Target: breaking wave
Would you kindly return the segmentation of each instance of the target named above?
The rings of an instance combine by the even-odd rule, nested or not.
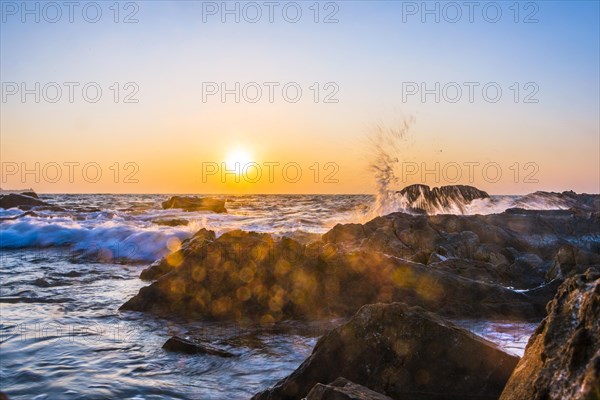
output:
[[[174,237],[181,241],[191,236],[196,228],[188,226],[179,228],[154,227],[154,226],[143,227],[117,222],[108,221],[92,227],[86,227],[68,218],[59,218],[45,219],[29,217],[25,217],[15,221],[3,222],[0,232],[0,249],[63,247],[74,256],[80,256],[109,261],[153,261],[169,253],[167,242]]]

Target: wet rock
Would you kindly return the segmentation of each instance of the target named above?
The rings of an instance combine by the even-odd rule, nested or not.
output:
[[[430,268],[434,268],[439,271],[448,272],[458,276],[470,279],[475,281],[493,284],[498,281],[498,274],[496,268],[491,264],[479,261],[455,258],[452,258],[427,265]]]
[[[536,192],[522,196],[518,202],[524,205],[533,204],[540,204],[546,207],[551,207],[555,208],[568,209],[572,212],[583,213],[583,214],[600,210],[600,195],[585,194],[578,194],[572,191],[565,191],[561,193],[554,192],[536,191]]]
[[[40,200],[36,197],[33,197],[23,194],[10,193],[5,195],[0,195],[0,208],[8,209],[13,208],[19,208],[23,210],[28,210],[33,207],[42,206],[50,206],[50,205]]]
[[[316,243],[304,246],[288,238],[276,239],[267,234],[239,231],[229,232],[216,239],[206,231],[184,244],[180,251],[152,266],[142,274],[143,278],[161,277],[151,285],[141,289],[139,293],[122,306],[123,310],[148,311],[164,316],[176,315],[212,319],[265,321],[270,322],[288,318],[313,319],[352,315],[363,305],[378,302],[404,301],[451,317],[489,317],[527,319],[541,318],[544,304],[534,304],[525,294],[506,289],[498,285],[466,279],[449,272],[414,263],[365,248],[348,251],[329,243]]]
[[[31,284],[35,286],[47,288],[52,286],[52,284],[43,278],[37,278],[39,279],[35,279]]]
[[[186,211],[211,211],[217,213],[223,213],[227,212],[225,205],[225,200],[222,200],[210,198],[174,196],[162,203],[162,208],[165,209],[177,208]]]
[[[184,241],[181,249],[157,261],[141,272],[140,278],[144,280],[155,280],[173,270],[179,267],[186,261],[192,261],[192,259],[203,256],[200,253],[206,244],[216,239],[215,233],[203,228],[192,237]]]
[[[167,226],[175,227],[173,226],[187,226],[189,223],[189,221],[184,219],[157,219],[159,220],[155,220],[152,222],[158,225]]]
[[[520,289],[534,288],[541,285],[546,281],[547,265],[540,257],[534,254],[526,253],[517,257],[512,264],[508,265],[504,264],[497,267],[497,271],[501,278],[503,285]]]
[[[318,384],[313,387],[307,396],[305,400],[393,400],[389,397],[373,391],[361,385],[356,384],[340,377],[328,385]]]
[[[162,348],[168,351],[189,354],[205,354],[228,358],[229,357],[234,357],[235,355],[231,353],[206,344],[201,344],[176,336],[174,336],[166,341]]]
[[[595,400],[600,398],[600,273],[591,269],[584,274],[572,277],[565,281],[559,288],[554,299],[548,305],[548,316],[544,319],[530,339],[523,357],[520,361],[502,393],[501,400],[543,400],[550,399]]]
[[[72,270],[62,274],[57,274],[59,275],[72,278],[76,277],[80,277],[84,275],[84,273],[80,271],[74,270]]]
[[[467,393],[470,399],[489,399],[498,397],[518,361],[517,357],[505,353],[491,343],[425,310],[400,303],[366,305],[347,323],[324,335],[318,342],[311,355],[298,369],[271,388],[254,396],[253,400],[282,400],[303,398],[317,383],[330,382],[340,376],[394,399],[464,399]]]
[[[182,245],[181,249],[156,263],[142,273],[142,279],[158,280],[123,305],[123,309],[153,312],[164,316],[181,315],[188,317],[276,321],[287,318],[323,318],[352,315],[363,305],[378,302],[403,301],[449,317],[495,318],[541,320],[545,315],[545,303],[553,298],[554,280],[564,280],[562,274],[548,275],[554,258],[567,241],[581,254],[600,252],[600,217],[576,215],[570,212],[534,212],[525,214],[469,215],[414,215],[395,213],[360,224],[337,225],[319,240],[304,244],[289,238],[277,238],[267,234],[237,231],[229,232],[216,239],[214,233],[204,230]],[[580,260],[592,260],[590,255]]]
[[[551,267],[547,272],[546,277],[547,279],[564,278],[585,272],[587,268],[592,267],[600,271],[600,254],[588,251],[585,250],[572,245],[563,245],[558,251],[555,256]]]
[[[37,199],[39,199],[39,197],[35,192],[31,191],[26,191],[28,192],[24,192],[20,193],[21,195],[31,197]]]
[[[10,400],[8,396],[5,393],[1,392],[0,393],[0,400]]]
[[[19,219],[28,216],[34,217],[38,217],[40,216],[36,213],[32,211],[27,211],[18,215],[10,217],[4,217],[0,218],[0,221],[13,220]]]
[[[442,262],[446,260],[447,260],[447,258],[441,255],[436,252],[432,252],[429,257],[427,261],[427,264],[432,264]]]
[[[447,210],[457,208],[462,212],[466,211],[464,207],[474,200],[479,199],[490,198],[487,193],[471,186],[461,185],[454,185],[438,187],[431,189],[428,185],[416,184],[404,188],[399,192],[407,202],[409,207],[422,209],[429,213],[439,212],[441,210]]]
[[[359,224],[338,224],[329,231],[323,235],[323,240],[330,243],[336,243],[355,242],[359,240],[366,238],[366,236],[363,225]]]

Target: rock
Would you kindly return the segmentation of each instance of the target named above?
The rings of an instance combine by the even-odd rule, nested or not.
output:
[[[465,206],[475,199],[482,199],[491,197],[487,193],[471,186],[461,185],[454,185],[438,187],[431,189],[428,185],[417,184],[406,187],[399,192],[404,198],[408,207],[425,210],[428,214],[447,210],[458,209],[463,213],[465,210]]]
[[[27,192],[22,192],[21,195],[31,197],[37,199],[39,199],[39,197],[35,192],[31,191],[25,191]]]
[[[234,357],[235,355],[231,353],[211,346],[206,344],[201,344],[176,336],[174,336],[166,341],[162,348],[168,351],[189,354],[205,354],[228,358],[230,357]]]
[[[0,400],[9,400],[9,398],[5,393],[1,392],[0,393]]]
[[[429,257],[427,263],[428,264],[432,264],[442,262],[447,260],[447,258],[441,255],[436,252],[432,252]]]
[[[546,278],[550,280],[557,278],[566,278],[573,275],[584,273],[590,266],[600,271],[600,254],[598,253],[591,252],[569,244],[561,247],[554,257],[552,268],[546,272]]]
[[[13,220],[14,220],[28,216],[35,217],[39,217],[40,215],[32,211],[27,211],[18,215],[10,217],[2,217],[1,216],[0,221]]]
[[[27,195],[21,194],[10,193],[5,195],[0,195],[0,208],[8,209],[13,208],[19,208],[23,210],[28,210],[33,207],[40,206],[50,206],[50,205],[40,200],[36,197],[32,197]]]
[[[498,280],[497,275],[497,271],[494,266],[488,263],[473,260],[454,258],[449,259],[430,264],[427,266],[430,268],[445,272],[449,272],[457,276],[467,278],[475,281],[493,284]]]
[[[217,213],[223,213],[227,212],[224,200],[209,198],[174,196],[162,203],[162,208],[165,209],[177,208],[182,209],[185,211],[211,211]]]
[[[517,289],[525,289],[538,287],[543,284],[546,280],[547,267],[545,262],[537,255],[528,253],[524,253],[516,258],[513,263],[509,265],[505,264],[496,267],[499,275],[504,286],[508,286]]]
[[[582,194],[578,194],[572,191],[565,191],[561,193],[554,192],[536,191],[536,192],[523,196],[518,200],[517,205],[526,207],[532,204],[541,204],[545,207],[551,207],[555,208],[568,209],[572,212],[583,214],[596,211],[600,211],[600,195]]]
[[[184,219],[157,219],[159,220],[154,220],[153,223],[164,226],[172,226],[170,227],[177,226],[187,226],[189,223],[189,221]]]
[[[539,326],[529,341],[524,354],[502,393],[501,400],[543,400],[550,399],[595,400],[600,399],[600,273],[591,269],[584,274],[572,277],[565,281],[559,288],[554,298],[548,305],[548,315]]]
[[[275,321],[283,319],[314,319],[353,315],[362,305],[379,302],[404,301],[450,317],[481,317],[511,319],[537,319],[542,317],[544,303],[536,304],[525,294],[506,289],[498,285],[462,278],[451,272],[414,263],[366,248],[347,251],[333,244],[318,242],[305,246],[287,238],[276,239],[267,234],[239,231],[227,232],[217,239],[211,231],[201,231],[178,251],[141,273],[144,279],[158,279],[124,304],[121,310],[148,311],[163,316],[179,316],[226,320]]]
[[[193,237],[186,240],[182,243],[183,248],[157,261],[141,272],[140,278],[144,280],[155,280],[171,271],[172,270],[182,265],[186,258],[193,258],[195,253],[199,251],[208,243],[216,239],[215,233],[213,231],[209,231],[203,228],[194,235]]]
[[[522,319],[539,321],[546,315],[545,306],[564,274],[550,274],[552,260],[567,243],[581,254],[575,263],[596,260],[589,253],[600,253],[600,215],[579,216],[567,210],[519,213],[506,213],[491,215],[414,215],[395,213],[360,224],[337,225],[319,240],[304,244],[289,238],[277,238],[267,234],[237,231],[229,232],[217,239],[212,231],[200,230],[194,238],[183,243],[181,249],[143,271],[142,279],[157,280],[121,307],[125,310],[148,311],[167,317],[174,315],[215,319],[270,321],[288,318],[324,318],[353,315],[362,305],[378,302],[402,301],[448,317]]]
[[[356,384],[340,377],[328,385],[320,384],[315,385],[308,394],[305,400],[393,400],[389,397],[373,391],[361,385]]]
[[[517,357],[505,353],[491,343],[425,310],[400,303],[366,305],[348,322],[324,335],[318,342],[311,355],[298,369],[271,388],[254,396],[253,400],[278,400],[303,398],[317,383],[330,382],[340,376],[374,391],[398,400],[411,399],[464,399],[466,394],[471,399],[489,399],[498,397],[518,361]]]

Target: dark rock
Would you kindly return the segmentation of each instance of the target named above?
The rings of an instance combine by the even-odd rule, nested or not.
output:
[[[5,393],[1,392],[0,393],[0,400],[10,400],[8,396]]]
[[[452,258],[434,263],[431,263],[427,266],[443,272],[449,272],[457,276],[467,278],[475,281],[493,284],[498,280],[497,275],[496,267],[488,263],[472,260],[456,258]]]
[[[66,277],[80,277],[84,275],[84,273],[80,271],[75,270],[71,270],[71,271],[64,273],[58,275],[60,275]]]
[[[206,344],[202,344],[191,341],[177,336],[174,336],[169,339],[165,343],[162,348],[168,351],[174,352],[178,352],[188,354],[205,354],[228,358],[229,357],[234,357],[235,355],[226,351],[222,350]]]
[[[37,199],[39,199],[39,197],[35,192],[31,191],[26,191],[28,192],[24,192],[20,193],[21,195],[31,197]]]
[[[39,279],[35,279],[31,284],[35,286],[41,287],[45,287],[45,288],[53,286],[48,281],[42,278],[37,278]]]
[[[0,195],[0,208],[8,209],[13,208],[19,208],[24,210],[28,210],[32,207],[41,206],[51,206],[35,197],[33,197],[21,194],[10,193],[5,195]]]
[[[510,265],[504,264],[497,267],[497,271],[502,281],[503,285],[519,289],[523,289],[534,288],[543,284],[546,280],[546,274],[547,270],[546,263],[537,255],[529,253],[524,253],[516,258],[514,262]]]
[[[361,385],[356,384],[341,377],[327,385],[319,384],[315,385],[307,395],[306,400],[393,400],[389,397],[373,391]]]
[[[144,280],[155,280],[183,264],[186,259],[190,259],[194,257],[195,253],[199,252],[206,244],[216,239],[215,233],[213,231],[209,231],[203,228],[195,234],[192,238],[188,239],[182,243],[183,248],[159,260],[141,272],[140,278]]]
[[[4,217],[0,218],[0,221],[13,220],[20,219],[20,218],[28,216],[37,217],[40,215],[32,211],[27,211],[18,215],[10,217]]]
[[[432,252],[427,262],[427,264],[432,264],[441,262],[446,260],[447,258],[443,256],[442,256],[436,252]]]
[[[359,240],[366,238],[366,236],[363,225],[359,224],[338,224],[329,231],[323,235],[323,241],[331,243],[341,243],[351,241],[353,242]]]
[[[223,213],[227,212],[225,205],[225,201],[223,200],[209,198],[174,196],[162,203],[162,208],[165,209],[177,208],[182,209],[185,211],[211,211],[217,213]]]
[[[454,185],[431,188],[427,185],[415,184],[406,187],[398,192],[403,196],[409,207],[425,210],[428,214],[447,210],[458,209],[463,213],[465,210],[465,206],[476,199],[490,198],[487,193],[471,186],[461,185]]]
[[[227,233],[216,240],[214,233],[204,230],[182,245],[181,249],[142,272],[142,279],[159,280],[123,305],[123,309],[153,312],[164,316],[177,315],[222,319],[278,320],[286,318],[322,318],[353,315],[362,305],[378,302],[403,301],[449,317],[497,318],[539,320],[545,316],[545,303],[553,298],[554,278],[562,281],[564,274],[549,274],[553,259],[568,242],[582,255],[568,262],[577,264],[595,259],[589,253],[600,253],[600,216],[579,216],[572,213],[540,212],[542,213],[481,215],[413,215],[398,213],[376,218],[364,224],[337,225],[319,240],[305,245],[289,238],[275,238],[270,235],[237,231]],[[505,287],[517,288],[518,292]]]
[[[588,267],[592,266],[596,269],[600,270],[600,254],[588,251],[572,245],[564,245],[559,249],[554,258],[552,268],[547,271],[546,277],[547,279],[566,278],[576,274],[584,273]]]
[[[525,294],[512,291],[497,285],[465,279],[450,272],[414,263],[365,248],[348,251],[339,248],[332,244],[319,242],[304,246],[288,238],[275,239],[269,235],[240,231],[229,232],[216,239],[208,231],[204,232],[183,245],[182,249],[144,271],[142,275],[144,279],[160,278],[150,286],[141,289],[139,293],[122,306],[122,310],[148,311],[165,316],[175,315],[216,319],[273,321],[289,318],[323,318],[352,315],[363,305],[378,302],[404,301],[449,316],[531,319],[541,318],[544,304],[536,305]]]
[[[546,207],[558,208],[567,210],[581,214],[588,214],[595,211],[600,211],[600,195],[584,194],[578,194],[572,191],[565,191],[561,193],[554,192],[536,191],[536,192],[522,196],[517,203],[524,205],[524,206],[532,204],[542,204]]]
[[[436,400],[447,399],[463,400],[467,394],[469,399],[490,399],[498,397],[518,361],[517,357],[504,353],[493,344],[425,310],[400,303],[366,305],[347,323],[324,335],[318,342],[311,355],[298,369],[271,388],[254,396],[254,400],[278,400],[303,398],[317,383],[330,382],[340,376],[394,399]]]
[[[550,399],[595,400],[600,399],[600,273],[590,269],[583,275],[578,275],[568,279],[560,286],[554,299],[548,305],[548,314],[529,341],[524,355],[517,366],[502,394],[501,400],[543,400]]]
[[[164,226],[172,226],[170,227],[177,226],[187,226],[189,223],[189,221],[184,219],[157,219],[159,220],[154,220],[153,223]]]

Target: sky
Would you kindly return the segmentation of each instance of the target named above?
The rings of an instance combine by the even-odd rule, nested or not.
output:
[[[460,2],[345,1],[331,2],[231,2],[169,1],[105,2],[74,2],[71,10],[64,2],[1,2],[0,77],[2,82],[0,151],[2,188],[32,188],[43,193],[374,193],[377,189],[372,166],[384,159],[394,172],[390,190],[418,182],[436,186],[459,183],[474,185],[493,194],[517,194],[543,190],[600,193],[600,13],[598,1],[473,2],[473,9]]]

